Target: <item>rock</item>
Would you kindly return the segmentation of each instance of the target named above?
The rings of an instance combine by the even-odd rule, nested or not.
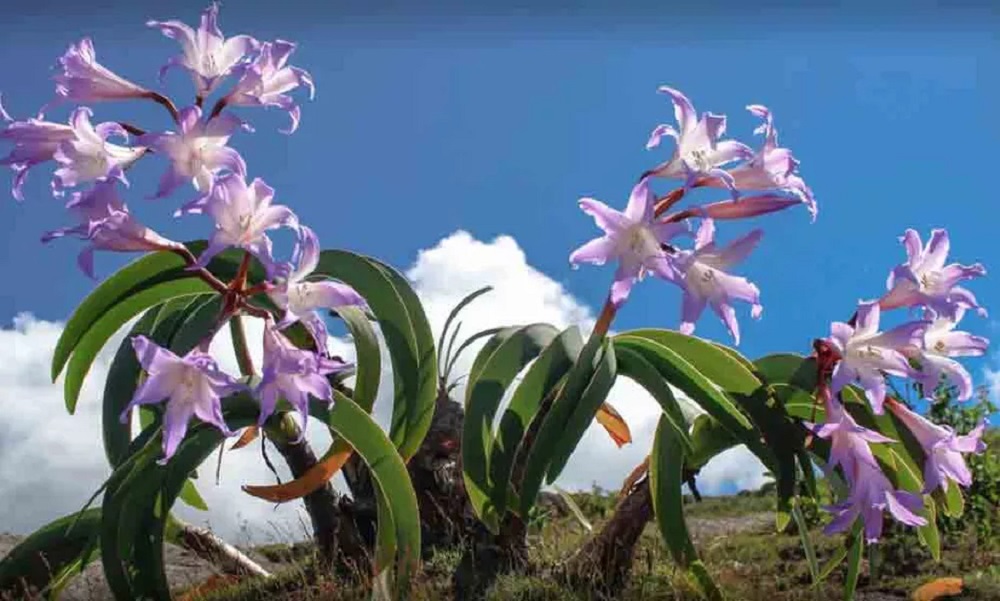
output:
[[[189,551],[172,545],[166,544],[164,553],[167,579],[172,591],[178,591],[203,582],[213,575],[218,574],[218,570]],[[82,573],[71,580],[60,597],[61,601],[114,601],[113,597],[105,579],[100,561],[96,560],[87,566]],[[8,534],[0,534],[0,559],[4,556],[25,537]]]

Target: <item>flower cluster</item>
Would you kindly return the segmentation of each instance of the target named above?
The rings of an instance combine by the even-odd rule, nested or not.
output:
[[[302,112],[290,93],[302,86],[314,97],[313,79],[305,70],[287,64],[297,45],[284,40],[260,41],[246,34],[226,38],[218,26],[218,3],[204,10],[197,30],[180,21],[150,21],[146,24],[178,42],[182,50],[160,69],[160,81],[173,67],[188,71],[195,85],[194,104],[179,109],[165,94],[135,84],[99,63],[90,38],[72,45],[58,61],[55,96],[35,117],[16,120],[0,105],[0,116],[5,122],[0,138],[14,147],[0,162],[14,171],[13,197],[22,202],[27,172],[44,163],[56,163],[51,185],[53,196],[61,197],[75,187],[67,206],[79,224],[46,233],[42,242],[73,235],[89,242],[78,258],[82,271],[94,278],[94,251],[172,251],[186,259],[192,271],[205,278],[215,277],[204,269],[215,256],[229,248],[243,249],[246,257],[240,275],[228,286],[217,281],[216,289],[228,297],[216,328],[193,350],[182,357],[139,335],[131,341],[147,377],[122,415],[123,422],[130,419],[132,407],[166,402],[163,424],[164,461],[174,454],[193,416],[232,436],[223,418],[220,400],[247,387],[222,371],[207,351],[214,333],[227,321],[245,312],[264,318],[262,379],[252,392],[259,400],[261,425],[276,409],[279,398],[289,402],[306,419],[310,397],[330,402],[333,394],[327,376],[344,370],[347,365],[327,353],[327,331],[319,310],[365,303],[351,287],[332,281],[306,281],[320,263],[319,241],[312,230],[302,225],[291,208],[274,202],[277,192],[260,177],[248,182],[248,165],[229,141],[238,131],[253,132],[253,127],[225,109],[229,107],[278,107],[288,113],[292,124],[282,133],[292,134],[299,126]],[[166,170],[150,199],[165,199],[190,185],[197,195],[174,212],[176,217],[203,213],[215,222],[207,247],[197,258],[184,246],[142,225],[121,198],[122,189],[131,186],[125,174],[136,161],[149,156],[166,161]],[[166,108],[176,126],[172,130],[148,131],[127,123],[111,121],[94,124],[90,106],[77,106],[66,124],[45,120],[45,111],[66,102],[83,105],[123,100],[151,100]],[[251,256],[263,265],[268,281],[255,284],[254,291],[267,293],[278,309],[277,315],[249,303],[250,289],[243,289]],[[278,228],[292,229],[298,241],[290,262],[276,259],[268,232]],[[299,321],[314,338],[316,351],[295,346],[282,331]],[[203,103],[228,82],[233,83],[206,112]]]
[[[888,408],[922,445],[925,455],[925,493],[953,482],[967,487],[972,479],[961,455],[982,452],[983,425],[964,436],[934,424],[887,396],[887,375],[913,379],[928,399],[942,382],[954,387],[960,401],[972,397],[971,376],[955,357],[983,355],[989,341],[956,329],[968,309],[986,315],[973,294],[958,283],[985,275],[983,265],[946,264],[951,242],[945,229],[935,229],[925,247],[916,231],[908,229],[901,238],[908,259],[891,271],[883,297],[861,303],[849,323],[833,322],[831,336],[823,342],[828,364],[817,392],[826,414],[825,424],[806,424],[831,443],[830,467],[841,467],[851,491],[846,501],[829,509],[836,515],[826,531],[842,531],[862,517],[867,541],[879,539],[885,509],[900,522],[913,526],[924,525],[921,496],[895,489],[877,462],[870,445],[895,441],[857,424],[839,400],[841,390],[858,383],[876,415]],[[657,125],[647,143],[649,149],[658,147],[665,137],[674,139],[674,151],[670,159],[645,172],[634,188],[623,213],[589,197],[578,201],[582,210],[593,218],[604,235],[585,244],[569,255],[571,264],[618,262],[605,310],[613,314],[624,303],[635,283],[650,274],[680,287],[683,293],[679,331],[690,335],[707,305],[719,316],[737,345],[741,336],[733,302],[749,303],[754,319],[761,316],[760,292],[754,284],[730,271],[757,246],[763,234],[759,228],[721,248],[715,245],[715,222],[760,216],[804,204],[815,221],[817,206],[812,192],[798,173],[799,163],[788,149],[779,147],[772,113],[761,104],[746,108],[763,122],[754,133],[763,135],[763,144],[755,151],[741,142],[725,138],[727,117],[712,113],[697,114],[688,97],[671,87],[659,88],[673,103],[677,125]],[[669,212],[693,187],[726,189],[730,198],[678,211]],[[896,308],[920,311],[919,318],[880,332],[880,312]],[[679,179],[682,185],[658,199],[650,189],[653,178]],[[693,235],[692,247],[677,246],[673,239]],[[701,220],[696,230],[688,223]]]
[[[644,174],[633,190],[625,211],[621,213],[594,199],[584,198],[579,203],[582,210],[593,217],[605,234],[574,251],[570,257],[571,264],[619,262],[608,301],[615,311],[627,298],[633,285],[648,273],[681,287],[683,295],[679,330],[690,335],[706,306],[719,316],[738,345],[741,336],[733,302],[740,301],[751,304],[751,315],[758,319],[762,312],[759,288],[745,278],[730,273],[731,268],[747,257],[764,234],[759,228],[721,248],[715,243],[715,221],[749,218],[804,204],[814,219],[818,210],[811,190],[797,173],[799,163],[788,149],[779,146],[771,112],[762,105],[751,105],[746,108],[763,122],[754,132],[763,135],[763,142],[757,151],[738,141],[723,138],[727,122],[726,116],[706,112],[699,116],[688,98],[677,90],[665,86],[658,89],[672,100],[677,126],[662,124],[653,129],[646,148],[657,148],[666,136],[676,141],[672,157]],[[665,215],[692,187],[726,188],[732,198]],[[683,185],[658,200],[650,189],[653,178],[681,179]],[[684,249],[670,243],[675,237],[692,234],[691,219],[702,220],[693,235],[693,247]]]
[[[941,383],[954,387],[959,401],[969,400],[973,392],[970,374],[954,357],[984,355],[989,343],[985,338],[955,329],[969,308],[986,315],[972,293],[957,283],[986,274],[983,265],[946,264],[951,242],[944,229],[935,229],[924,246],[918,233],[909,228],[900,239],[908,259],[892,270],[887,280],[886,291],[880,299],[859,302],[857,312],[849,323],[833,322],[830,337],[824,341],[832,351],[832,378],[828,389],[825,381],[820,384],[826,407],[826,423],[814,428],[818,436],[832,440],[831,466],[841,465],[851,490],[848,500],[830,509],[837,515],[826,530],[833,533],[849,527],[859,515],[864,521],[866,540],[878,540],[882,529],[882,512],[886,509],[901,523],[920,526],[927,522],[915,513],[922,509],[921,497],[895,490],[875,460],[869,444],[894,441],[857,425],[836,396],[853,383],[861,386],[874,414],[882,416],[886,407],[915,437],[925,453],[924,493],[948,488],[950,481],[968,488],[972,479],[962,454],[983,452],[985,446],[981,439],[985,422],[963,437],[949,428],[934,424],[887,395],[887,376],[911,379],[929,400]],[[917,318],[885,331],[880,331],[881,311],[904,307],[921,312]]]

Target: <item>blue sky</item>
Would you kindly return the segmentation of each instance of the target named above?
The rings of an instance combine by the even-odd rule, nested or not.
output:
[[[610,268],[569,269],[567,254],[597,233],[592,221],[576,208],[576,199],[588,195],[622,207],[638,174],[664,159],[669,149],[646,151],[643,145],[655,124],[672,122],[672,108],[655,89],[665,83],[685,91],[698,110],[728,114],[730,135],[752,144],[755,121],[743,107],[758,102],[773,109],[782,144],[793,149],[821,207],[818,221],[811,225],[804,209],[718,228],[722,243],[760,225],[765,239],[741,270],[763,290],[764,319],[753,323],[742,306],[743,351],[751,357],[777,351],[808,352],[810,339],[828,334],[830,321],[849,318],[858,299],[881,295],[887,272],[904,257],[897,238],[909,226],[927,236],[932,227],[946,227],[952,235],[952,259],[1000,272],[991,144],[1000,132],[995,108],[1000,105],[1000,43],[996,37],[997,17],[975,7],[960,11],[911,6],[905,16],[848,7],[839,11],[790,10],[774,4],[740,9],[654,10],[465,10],[439,5],[424,12],[351,2],[336,10],[320,3],[251,4],[231,1],[223,5],[219,22],[225,34],[249,33],[261,39],[283,38],[300,43],[292,62],[310,71],[317,83],[317,100],[303,103],[302,129],[290,138],[276,132],[287,120],[279,112],[241,111],[258,129],[231,140],[248,161],[250,177],[263,177],[327,245],[372,254],[404,270],[423,249],[459,228],[485,241],[503,233],[515,237],[531,263],[596,310],[613,275]],[[0,86],[8,112],[26,118],[51,97],[50,67],[70,42],[92,35],[100,62],[135,81],[154,86],[157,68],[177,50],[176,43],[143,26],[148,17],[196,22],[205,2],[124,3],[112,8],[82,10],[67,2],[36,2],[0,25]],[[27,310],[45,320],[63,320],[93,284],[75,269],[76,242],[41,246],[40,232],[69,223],[60,204],[47,194],[48,174],[40,169],[30,177],[25,204],[0,198],[0,270],[6,281],[0,297],[0,324]],[[196,217],[175,223],[168,214],[191,194],[181,191],[165,201],[145,201],[165,165],[155,158],[132,171],[131,209],[162,233],[179,239],[204,238],[209,224]],[[638,288],[614,327],[677,326],[680,294],[667,284],[652,281]],[[170,128],[158,106],[95,105],[95,121],[127,119],[148,128]],[[1000,280],[992,276],[970,284],[982,303],[1000,316]],[[969,315],[963,326],[974,333],[1000,338],[993,321]],[[168,78],[167,92],[179,99],[190,95],[190,80],[177,71]],[[697,333],[726,342],[724,329],[706,312]],[[107,275],[125,258],[101,255],[97,271]],[[985,359],[966,362],[980,381]],[[65,120],[69,107],[49,113],[51,120]]]

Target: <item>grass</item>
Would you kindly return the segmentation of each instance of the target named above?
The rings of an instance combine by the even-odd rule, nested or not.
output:
[[[699,503],[687,503],[685,512],[706,565],[729,599],[744,601],[815,601],[841,598],[845,566],[835,569],[826,581],[814,588],[797,534],[773,532],[773,496],[768,492],[705,499]],[[858,600],[881,601],[909,599],[913,589],[935,578],[957,576],[965,579],[966,591],[959,599],[981,601],[1000,599],[1000,550],[978,547],[974,535],[946,535],[941,563],[934,562],[918,543],[915,534],[892,526],[886,543],[877,547],[879,572],[873,580],[867,556],[863,563]],[[593,598],[589,592],[570,590],[550,576],[551,569],[585,541],[587,533],[572,517],[546,517],[536,523],[530,536],[533,573],[503,575],[486,595],[490,601],[567,601]],[[196,597],[205,601],[241,601],[272,599],[283,601],[370,599],[368,586],[321,579],[311,570],[307,546],[270,545],[256,551],[286,567],[270,580],[249,580]],[[699,590],[684,571],[676,568],[665,550],[654,525],[650,524],[639,541],[629,585],[616,598],[640,601],[662,601],[700,599]],[[429,601],[451,598],[450,577],[461,556],[457,549],[434,554],[414,581],[412,600]],[[575,495],[596,530],[609,515],[614,497],[602,491]],[[843,539],[825,536],[816,530],[810,532],[821,565],[837,551]],[[720,520],[751,527],[747,532],[718,532],[712,528]]]

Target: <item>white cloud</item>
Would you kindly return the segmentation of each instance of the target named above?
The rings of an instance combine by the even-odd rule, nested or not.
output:
[[[19,315],[10,329],[0,329],[0,499],[0,529],[26,533],[54,518],[77,510],[107,475],[100,430],[100,395],[108,366],[121,335],[115,338],[98,358],[88,378],[75,416],[68,416],[63,407],[61,382],[53,385],[48,378],[51,355],[63,325]],[[453,306],[469,292],[489,284],[495,289],[464,310],[461,316],[465,335],[490,327],[546,321],[562,328],[576,323],[588,331],[594,322],[592,310],[569,294],[561,284],[532,267],[514,239],[505,235],[485,243],[460,230],[419,253],[413,266],[406,272],[423,302],[436,336]],[[224,454],[220,486],[215,486],[215,455],[201,468],[198,487],[210,507],[208,514],[181,507],[180,516],[189,521],[210,525],[225,537],[240,543],[247,535],[256,540],[299,538],[309,531],[308,520],[299,502],[276,507],[245,495],[239,485],[272,483],[275,479],[261,459],[258,442],[246,448]],[[646,392],[630,381],[622,378],[608,397],[631,426],[634,442],[619,450],[598,425],[590,427],[557,483],[567,489],[588,488],[595,482],[606,489],[615,489],[649,451],[660,409]],[[724,454],[704,468],[698,486],[705,494],[761,485],[763,468],[744,448]],[[223,369],[237,373],[227,328],[212,345]],[[384,427],[388,421],[392,374],[385,370],[375,416]],[[321,425],[310,422],[309,437],[320,454],[330,442]],[[463,355],[453,374],[464,375],[475,357],[478,344]],[[332,349],[347,358],[353,357],[353,347],[344,340],[332,339]],[[262,323],[247,319],[247,335],[251,341],[260,339]],[[289,477],[279,457],[271,457],[283,479]],[[260,349],[251,345],[254,361],[260,365]],[[465,394],[460,386],[455,395]]]

